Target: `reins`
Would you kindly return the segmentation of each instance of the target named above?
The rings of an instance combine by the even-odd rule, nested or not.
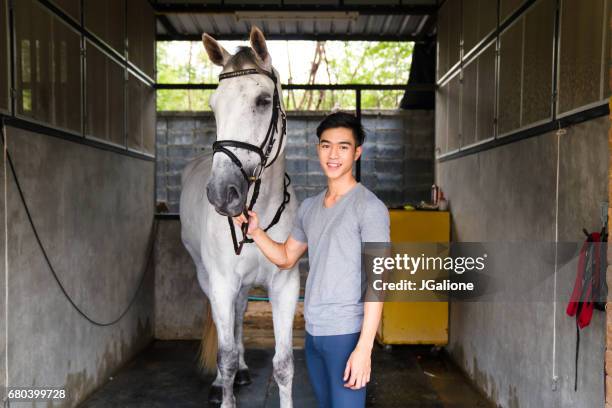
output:
[[[213,154],[220,153],[226,154],[238,168],[245,179],[249,188],[254,183],[253,193],[249,205],[245,207],[243,213],[248,221],[248,211],[252,211],[258,197],[261,181],[261,176],[264,170],[272,165],[276,160],[281,150],[286,131],[286,113],[281,109],[280,97],[277,86],[277,79],[275,73],[257,68],[253,68],[219,74],[219,81],[240,76],[256,74],[262,74],[268,77],[273,81],[274,89],[272,105],[273,109],[270,123],[263,141],[259,146],[241,141],[229,140],[217,141],[213,143]],[[260,161],[251,176],[247,174],[240,159],[227,147],[244,149],[256,153],[259,157]],[[239,256],[245,243],[252,243],[253,239],[247,238],[248,222],[241,224],[242,239],[238,241],[232,217],[227,216],[235,253]],[[267,231],[278,222],[286,206],[290,201],[290,194],[288,190],[291,180],[286,172],[283,184],[283,199],[270,223],[263,231]],[[272,160],[268,162],[274,145],[276,141],[275,134],[279,135],[278,147]],[[278,120],[280,114],[282,125],[281,131],[278,130]]]

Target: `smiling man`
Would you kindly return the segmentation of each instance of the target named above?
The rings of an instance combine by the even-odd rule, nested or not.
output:
[[[285,243],[275,242],[261,229],[255,212],[250,212],[248,233],[267,258],[282,269],[291,269],[308,248],[310,268],[306,284],[304,307],[306,326],[305,356],[310,378],[320,407],[332,408],[349,407],[365,407],[365,385],[370,381],[372,348],[382,309],[382,302],[362,302],[361,242],[389,242],[389,217],[387,208],[374,194],[353,177],[353,165],[361,156],[365,133],[356,116],[343,112],[337,112],[326,117],[317,128],[318,143],[317,150],[321,167],[327,178],[327,189],[301,203],[291,234]],[[235,218],[237,224],[247,221],[243,215]]]

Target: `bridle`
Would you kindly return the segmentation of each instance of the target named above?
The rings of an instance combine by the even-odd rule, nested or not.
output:
[[[262,174],[265,169],[271,166],[278,157],[281,150],[286,131],[286,113],[282,110],[279,92],[277,86],[277,78],[273,71],[268,71],[258,68],[251,68],[219,74],[219,82],[225,79],[254,74],[262,74],[268,77],[273,81],[274,89],[272,104],[272,117],[265,137],[260,146],[240,141],[230,140],[217,141],[213,143],[213,154],[220,153],[226,154],[238,168],[245,179],[249,188],[254,183],[253,193],[249,204],[242,213],[248,218],[248,211],[252,210],[258,197]],[[251,177],[247,174],[240,159],[227,147],[249,150],[257,154],[260,160]],[[253,239],[247,238],[248,222],[241,224],[242,240],[238,242],[232,217],[227,216],[236,255],[240,255],[244,243],[252,243]],[[283,199],[271,222],[263,231],[267,231],[278,222],[286,206],[290,201],[290,195],[287,189],[291,181],[287,173],[285,173]],[[276,139],[275,134],[279,134],[279,142],[274,157],[269,161]],[[278,120],[280,114],[282,122],[281,132],[278,131]]]

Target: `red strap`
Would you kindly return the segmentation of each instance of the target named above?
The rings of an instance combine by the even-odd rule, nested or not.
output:
[[[579,299],[583,289],[582,284],[584,275],[586,258],[586,252],[589,244],[588,239],[583,245],[580,252],[577,270],[577,274],[572,294],[566,310],[567,315],[571,316],[575,316],[578,310],[579,306]]]
[[[581,304],[580,313],[577,320],[579,329],[582,329],[590,324],[594,309],[594,302],[586,302]]]
[[[585,298],[585,301],[581,308],[578,320],[578,325],[581,329],[589,325],[591,321],[594,309],[596,299],[594,299],[594,294],[599,293],[599,287],[601,267],[601,253],[600,234],[596,232],[592,234],[592,240],[595,245],[594,252],[594,261],[592,277],[591,281],[586,283],[589,285]]]
[[[597,232],[593,232],[586,240],[581,249],[575,285],[566,312],[570,317],[578,314],[577,319],[577,326],[581,329],[589,325],[591,321],[595,304],[594,293],[599,293],[599,287],[601,268],[601,234]],[[591,277],[589,282],[584,282],[586,287],[583,286],[583,281],[586,268],[586,254],[588,250],[588,246],[595,244],[591,268]],[[584,296],[581,300],[580,297],[584,290]]]

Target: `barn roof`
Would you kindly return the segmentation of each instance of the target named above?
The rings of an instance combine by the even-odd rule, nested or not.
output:
[[[177,0],[151,0],[157,12],[157,40],[200,40],[202,32],[206,32],[221,40],[247,40],[251,25],[256,25],[263,29],[267,39],[312,40],[362,40],[385,41],[417,41],[426,40],[435,34],[435,21],[439,0],[381,0],[375,1],[355,0]]]

